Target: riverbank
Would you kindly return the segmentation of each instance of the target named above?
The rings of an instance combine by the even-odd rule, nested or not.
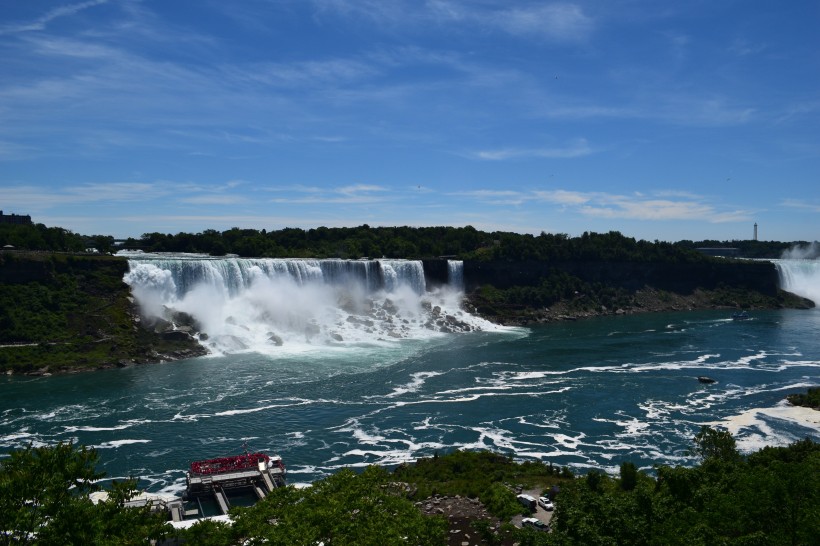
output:
[[[507,291],[479,289],[467,295],[464,302],[465,309],[490,321],[509,326],[521,326],[562,321],[568,321],[605,316],[617,316],[641,313],[707,310],[724,310],[731,312],[741,309],[748,310],[773,309],[811,309],[815,307],[812,301],[782,290],[772,297],[755,291],[726,288],[715,290],[696,289],[691,294],[683,294],[657,289],[648,286],[630,293],[619,293],[616,298],[602,298],[600,294],[595,292],[584,293],[578,292],[570,299],[562,299],[547,306],[537,306],[511,302],[505,297]]]
[[[43,253],[3,252],[0,256],[0,373],[35,375],[75,372],[175,360],[202,355],[208,353],[194,338],[168,332],[148,330],[140,327],[139,311],[128,286],[121,280],[128,268],[127,260],[110,256]]]

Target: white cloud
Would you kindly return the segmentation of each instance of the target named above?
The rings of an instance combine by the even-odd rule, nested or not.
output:
[[[388,188],[376,185],[359,184],[325,188],[316,187],[296,186],[270,189],[280,195],[268,201],[275,203],[302,204],[361,204],[382,203],[398,199]],[[304,195],[293,196],[287,195],[288,192]]]
[[[753,218],[750,211],[729,211],[721,210],[701,199],[685,197],[677,200],[669,199],[661,199],[654,197],[616,195],[601,193],[591,195],[591,199],[578,210],[586,216],[602,218],[615,218],[635,220],[654,220],[663,221],[678,220],[701,221],[711,223],[718,223],[747,221]]]
[[[581,192],[562,190],[552,190],[550,191],[537,191],[533,192],[535,197],[539,200],[564,205],[581,205],[590,201],[591,197],[591,194],[585,194]]]
[[[449,194],[461,197],[470,197],[487,204],[502,206],[510,205],[517,206],[527,202],[528,194],[524,192],[505,190],[473,190],[475,191],[460,192]]]
[[[7,160],[16,160],[27,159],[36,153],[36,148],[13,142],[0,141],[0,161]]]
[[[586,40],[594,27],[592,19],[584,14],[580,6],[567,3],[554,3],[546,5],[540,5],[524,8],[517,7],[507,10],[502,10],[496,13],[487,14],[486,19],[495,22],[502,29],[512,34],[533,35],[540,35],[556,41],[569,42],[580,42]]]
[[[490,190],[480,190],[459,194],[472,197],[485,203],[499,205],[517,205],[534,202],[547,203],[560,206],[560,210],[593,218],[656,221],[687,220],[714,223],[722,223],[747,221],[752,218],[752,212],[744,210],[725,210],[707,202],[702,198],[686,192],[665,191],[648,196],[641,193],[630,195],[611,194],[603,192],[584,192],[571,190],[558,189],[554,190],[537,190],[529,192],[502,192]],[[661,193],[667,197],[661,199]],[[679,198],[673,199],[676,194]]]
[[[701,220],[714,221],[717,216],[713,207],[700,202],[631,198],[624,196],[608,196],[604,195],[588,204],[584,205],[580,210],[584,215],[602,218],[615,218],[639,220]]]
[[[811,212],[820,213],[820,203],[815,203],[807,202],[801,199],[784,199],[781,203],[782,206],[789,208],[808,211]]]
[[[355,185],[340,187],[335,189],[335,191],[342,194],[349,195],[361,193],[380,192],[386,191],[386,188],[380,186],[372,185],[359,184]]]
[[[108,0],[90,0],[88,1],[66,5],[55,8],[33,21],[28,23],[22,23],[0,27],[0,35],[7,34],[44,30],[48,23],[56,19],[73,15],[83,10],[107,3]]]
[[[169,194],[172,190],[162,183],[147,184],[143,183],[118,183],[98,184],[97,183],[46,189],[39,187],[23,185],[11,187],[0,188],[0,202],[9,203],[19,208],[38,210],[63,205],[72,205],[84,203],[146,201]]]
[[[592,18],[585,14],[580,5],[568,2],[540,3],[510,7],[509,2],[466,2],[462,0],[428,0],[423,3],[416,0],[313,0],[320,15],[335,14],[372,22],[386,30],[405,29],[420,29],[427,30],[432,26],[451,27],[456,25],[471,26],[500,31],[512,35],[529,38],[535,36],[558,42],[578,43],[587,40],[595,26]]]
[[[162,200],[193,204],[237,204],[247,202],[247,196],[225,193],[239,185],[240,181],[233,180],[223,185],[201,185],[190,183],[161,180],[156,182],[146,183],[118,182],[106,183],[89,183],[46,189],[39,187],[23,185],[0,188],[0,202],[7,203],[15,208],[40,211],[59,206],[110,203],[143,203]]]
[[[579,139],[565,147],[547,148],[506,148],[494,150],[484,150],[475,152],[470,155],[479,159],[496,161],[519,158],[574,158],[586,156],[591,154],[592,150],[585,139]]]
[[[252,202],[249,199],[243,196],[235,195],[227,195],[217,194],[215,195],[204,195],[189,197],[184,197],[178,200],[179,202],[188,204],[211,205],[232,205]]]

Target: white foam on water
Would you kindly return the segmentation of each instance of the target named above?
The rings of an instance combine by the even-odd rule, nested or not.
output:
[[[567,412],[564,408],[563,410],[549,410],[541,414],[543,421],[537,422],[528,419],[532,416],[521,416],[517,418],[519,424],[530,426],[539,429],[548,429],[552,430],[556,429],[560,430],[563,428],[569,427],[569,423],[567,419]]]
[[[334,401],[319,399],[288,399],[282,403],[272,404],[266,404],[259,406],[247,408],[227,410],[211,413],[184,414],[179,412],[174,415],[171,421],[195,422],[202,419],[240,415],[260,412],[272,409],[303,406],[318,403],[330,403]]]
[[[499,385],[497,386],[486,386],[468,387],[438,391],[435,395],[446,395],[459,394],[471,392],[481,392],[504,391],[509,391],[516,387],[512,385]]]
[[[87,405],[81,404],[70,404],[72,405],[61,406],[44,413],[36,413],[28,418],[46,422],[55,422],[72,421],[80,419],[92,419],[102,417],[98,407],[93,408]]]
[[[706,354],[699,356],[692,361],[695,364],[699,364],[706,363],[708,360],[720,358],[722,356],[719,354]]]
[[[427,379],[438,376],[443,375],[443,372],[435,372],[429,371],[427,372],[418,372],[411,374],[411,381],[403,385],[394,388],[392,392],[383,396],[386,398],[390,398],[400,396],[405,394],[417,392],[425,383]]]
[[[631,437],[646,436],[651,434],[650,423],[638,419],[634,417],[628,420],[608,419],[599,417],[591,419],[594,421],[613,424],[623,429],[623,432],[615,434],[618,436],[626,436]]]
[[[575,438],[566,434],[556,434],[552,436],[554,441],[560,445],[564,447],[573,451],[577,451],[580,446],[587,445],[583,441],[586,437],[586,433],[579,433]]]
[[[274,404],[251,408],[243,409],[230,410],[214,413],[211,417],[216,417],[240,415],[254,413],[267,410],[286,407],[291,407],[308,404],[313,402],[306,401],[300,404]]]
[[[25,429],[24,429],[14,433],[2,436],[0,436],[0,446],[9,447],[18,445],[24,441],[27,443],[35,440],[36,435],[29,432]]]
[[[142,444],[151,443],[153,440],[143,439],[126,439],[122,440],[117,440],[106,442],[100,444],[90,446],[97,449],[114,449],[118,448],[122,446],[134,444]]]
[[[434,396],[411,401],[398,401],[393,404],[393,407],[399,407],[429,404],[454,404],[478,401],[482,398],[503,397],[523,397],[538,398],[546,395],[563,393],[572,388],[567,386],[556,390],[546,391],[533,391],[509,392],[505,389],[502,389],[506,392],[496,392],[486,389],[482,389],[482,392],[467,395],[443,398],[438,396],[447,392],[437,393]],[[459,391],[454,391],[455,394],[459,394]]]
[[[131,427],[133,425],[131,424],[116,425],[118,426],[108,427],[80,426],[64,426],[65,431],[66,433],[81,432],[93,432],[112,431],[123,430]]]
[[[790,423],[802,429],[808,429],[816,436],[820,436],[820,412],[809,408],[789,405],[785,403],[774,407],[766,408],[752,408],[736,415],[730,416],[722,420],[703,423],[709,425],[722,427],[729,431],[735,438],[739,450],[746,453],[757,451],[768,445],[785,446],[806,436],[793,435],[784,432],[779,428],[773,427],[770,421],[775,420]]]

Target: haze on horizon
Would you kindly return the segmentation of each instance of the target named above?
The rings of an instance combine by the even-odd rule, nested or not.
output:
[[[303,227],[469,225],[488,231],[583,233],[616,230],[628,236],[650,240],[750,239],[756,222],[761,240],[820,240],[820,39],[816,30],[820,5],[808,0],[774,3],[740,1],[668,3],[645,0],[584,1],[428,0],[244,0],[240,2],[132,0],[45,0],[4,3],[0,24],[0,211],[31,215],[34,221],[82,233],[137,237],[146,232],[199,232],[206,229]]]

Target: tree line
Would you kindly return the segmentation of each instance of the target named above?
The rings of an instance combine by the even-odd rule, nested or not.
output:
[[[602,234],[587,232],[578,237],[543,232],[537,236],[510,232],[482,232],[471,226],[459,227],[444,226],[432,227],[371,227],[366,224],[355,228],[318,228],[305,230],[293,228],[271,231],[234,228],[223,232],[208,230],[198,234],[182,233],[175,234],[148,233],[137,239],[128,239],[123,247],[162,252],[200,252],[215,255],[234,254],[244,257],[326,258],[358,259],[363,257],[421,259],[445,256],[476,260],[593,261],[685,262],[704,260],[703,255],[687,247],[658,241],[652,242],[631,238],[614,231]]]
[[[786,251],[798,245],[809,247],[807,242],[685,240],[674,242],[637,240],[615,231],[604,233],[586,232],[575,238],[563,233],[523,234],[503,231],[485,232],[468,225],[464,227],[441,226],[429,227],[372,227],[366,224],[349,228],[285,228],[272,231],[234,228],[222,232],[210,229],[197,233],[146,233],[138,238],[128,238],[120,245],[115,245],[115,237],[108,235],[81,235],[59,227],[48,227],[42,224],[22,225],[0,224],[0,246],[11,245],[18,249],[79,252],[91,249],[106,253],[122,249],[139,249],[151,252],[178,252],[205,253],[215,256],[233,254],[244,257],[319,258],[398,258],[417,259],[452,256],[464,259],[489,260],[681,262],[689,262],[704,259],[698,248],[735,248],[741,257],[778,259]]]

